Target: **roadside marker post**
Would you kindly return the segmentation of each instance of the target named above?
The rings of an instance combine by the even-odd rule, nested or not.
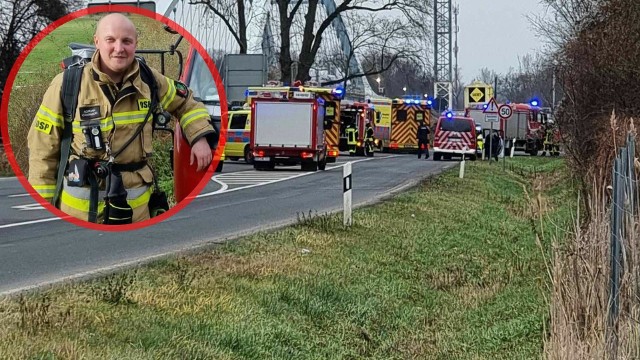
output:
[[[347,162],[343,167],[343,220],[344,226],[352,226],[352,166],[351,162]]]

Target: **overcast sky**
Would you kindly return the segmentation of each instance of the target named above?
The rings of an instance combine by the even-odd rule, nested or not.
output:
[[[541,51],[542,45],[526,16],[528,14],[544,14],[545,6],[539,4],[539,0],[454,0],[459,6],[458,24],[459,28],[458,39],[458,65],[461,69],[462,83],[466,85],[478,77],[481,68],[485,67],[494,70],[499,73],[506,73],[510,67],[518,68],[518,56]]]

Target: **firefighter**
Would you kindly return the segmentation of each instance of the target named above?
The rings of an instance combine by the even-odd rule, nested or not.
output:
[[[548,151],[550,156],[554,155],[553,134],[553,122],[552,120],[548,120],[547,125],[546,123],[544,133],[543,150],[541,156],[546,156],[546,152]]]
[[[121,14],[113,13],[99,19],[94,36],[96,50],[91,59],[83,68],[77,97],[77,110],[71,115],[73,122],[65,122],[61,97],[63,77],[60,73],[54,78],[44,96],[28,135],[29,161],[28,180],[40,195],[64,212],[81,220],[109,224],[123,224],[145,220],[150,217],[149,205],[155,176],[147,161],[152,154],[152,106],[170,113],[178,119],[191,148],[191,163],[197,163],[198,171],[207,170],[213,157],[209,141],[216,132],[209,122],[210,116],[203,104],[194,100],[191,92],[184,84],[163,76],[160,72],[146,67],[143,75],[142,66],[134,56],[137,45],[137,29],[130,19]],[[57,170],[61,163],[67,163],[67,176]],[[153,78],[156,92],[147,82]],[[69,133],[62,131],[67,125],[71,127]],[[60,154],[69,153],[67,159]],[[151,99],[154,93],[157,101]]]
[[[347,138],[347,142],[349,154],[349,156],[355,156],[356,152],[357,144],[357,129],[354,122],[350,122],[347,127],[345,131]]]
[[[425,159],[429,159],[429,138],[430,130],[424,121],[420,121],[417,131],[418,153],[418,159],[420,159],[423,151],[424,150],[426,154]]]
[[[484,143],[484,139],[481,126],[476,126],[476,134],[477,132],[476,140],[477,144],[476,148],[476,152],[481,156],[481,155],[483,151]]]
[[[368,156],[372,156],[373,154],[373,148],[375,139],[374,136],[374,130],[371,123],[367,122],[365,126],[365,135],[364,144],[365,152]]]
[[[485,152],[485,157],[490,160],[490,157],[493,157],[495,161],[498,161],[498,157],[501,150],[501,138],[497,130],[493,130],[493,132],[487,136],[485,143],[489,146],[484,146]]]

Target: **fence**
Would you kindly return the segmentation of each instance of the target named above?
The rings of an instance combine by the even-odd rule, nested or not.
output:
[[[634,307],[640,300],[640,289],[638,288],[639,274],[638,252],[636,239],[636,227],[638,211],[638,196],[637,179],[635,171],[635,139],[634,135],[628,135],[626,146],[620,149],[614,161],[611,198],[612,202],[611,213],[610,274],[610,280],[608,306],[607,333],[606,335],[610,358],[614,359],[618,358],[619,340],[620,331],[625,331],[624,327],[620,326],[621,311],[628,310]]]

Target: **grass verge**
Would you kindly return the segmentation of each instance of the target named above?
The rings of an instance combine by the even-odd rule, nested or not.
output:
[[[458,179],[457,170],[451,170],[382,204],[354,211],[354,227],[344,230],[340,215],[302,216],[296,226],[250,236],[193,256],[170,259],[89,283],[68,285],[39,294],[0,301],[0,358],[242,359],[359,359],[536,359],[542,356],[548,321],[550,235],[561,233],[570,221],[575,194],[563,160],[526,158],[514,159],[508,172],[492,164],[467,162],[466,179]]]

